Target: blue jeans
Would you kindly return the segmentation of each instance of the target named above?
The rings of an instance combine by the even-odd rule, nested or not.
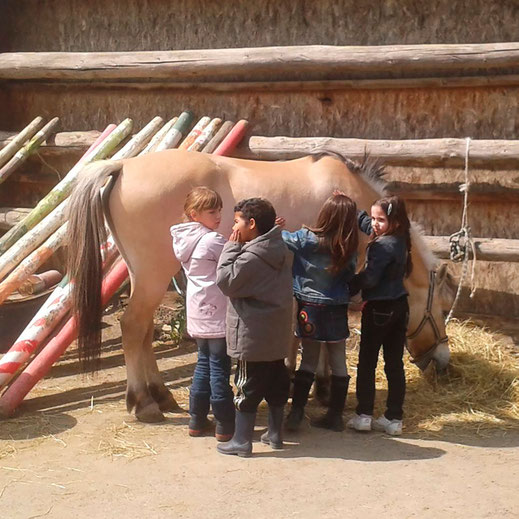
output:
[[[226,343],[225,338],[209,339],[200,339],[196,340],[198,348],[198,358],[190,391],[190,415],[202,424],[205,420],[211,406],[216,420],[220,423],[234,423],[235,410],[233,400],[234,396],[229,382],[231,367],[231,360],[226,351]]]

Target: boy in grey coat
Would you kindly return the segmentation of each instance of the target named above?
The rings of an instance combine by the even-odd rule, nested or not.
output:
[[[276,213],[269,201],[258,198],[250,198],[236,204],[233,231],[221,254],[217,270],[217,284],[221,291],[229,297],[226,326],[228,355],[238,360],[235,382],[237,389],[235,404],[237,410],[235,433],[231,441],[217,445],[218,451],[224,454],[236,454],[240,456],[250,456],[257,408],[264,397],[269,405],[269,431],[262,436],[262,441],[279,450],[283,446],[281,433],[284,407],[288,398],[290,380],[284,361],[291,341],[292,327],[292,258],[282,239],[280,227],[275,226]]]

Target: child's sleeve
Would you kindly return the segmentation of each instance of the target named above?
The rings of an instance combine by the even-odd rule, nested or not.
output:
[[[364,233],[371,236],[372,230],[371,217],[368,215],[366,211],[358,211],[357,213],[358,225],[360,230]]]
[[[243,244],[236,242],[227,242],[224,247],[217,267],[217,275],[216,282],[222,293],[227,296],[233,298],[239,298],[250,297],[254,295],[253,293],[258,272],[257,266],[252,258],[253,254],[242,251]]]
[[[215,233],[215,235],[211,241],[208,250],[210,256],[214,261],[218,262],[226,242],[225,238],[219,233]]]
[[[375,241],[368,247],[366,264],[365,269],[353,277],[349,284],[350,295],[354,295],[362,289],[368,289],[376,286],[379,282],[386,267],[391,261],[392,256],[388,252],[384,244],[378,241]]]
[[[301,230],[292,233],[286,230],[282,230],[282,238],[285,243],[290,251],[294,253],[302,249],[303,245],[302,235]]]

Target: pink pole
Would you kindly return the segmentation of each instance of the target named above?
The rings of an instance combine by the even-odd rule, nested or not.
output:
[[[235,125],[229,133],[212,154],[222,156],[227,156],[231,154],[239,143],[243,138],[246,132],[249,123],[245,120],[239,120]]]
[[[71,317],[59,332],[34,359],[0,398],[0,416],[7,417],[12,415],[15,410],[38,381],[47,374],[54,363],[77,337],[77,325],[75,317]],[[102,282],[102,303],[104,307],[128,275],[126,264],[120,259]]]
[[[111,134],[113,130],[118,126],[114,124],[109,124],[105,129],[83,155],[78,162],[78,164],[82,164],[89,156],[104,140],[107,136]]]

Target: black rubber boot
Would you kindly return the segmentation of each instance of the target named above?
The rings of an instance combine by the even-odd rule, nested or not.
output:
[[[296,431],[299,429],[304,417],[304,409],[307,403],[309,394],[314,378],[314,374],[303,370],[299,370],[295,372],[294,382],[294,386],[291,409],[287,417],[286,424],[287,431]]]
[[[350,378],[350,376],[342,377],[332,375],[331,379],[330,404],[327,412],[321,418],[311,421],[311,425],[316,427],[323,428],[339,432],[344,431],[344,423],[342,414],[344,409]]]
[[[261,436],[262,443],[270,445],[272,449],[278,450],[283,448],[282,428],[284,412],[284,406],[273,407],[269,406],[268,427],[268,431]]]
[[[256,413],[248,413],[236,411],[235,431],[231,440],[227,442],[218,444],[217,447],[219,453],[231,455],[237,455],[241,457],[250,457],[252,453],[252,441],[256,416]]]

